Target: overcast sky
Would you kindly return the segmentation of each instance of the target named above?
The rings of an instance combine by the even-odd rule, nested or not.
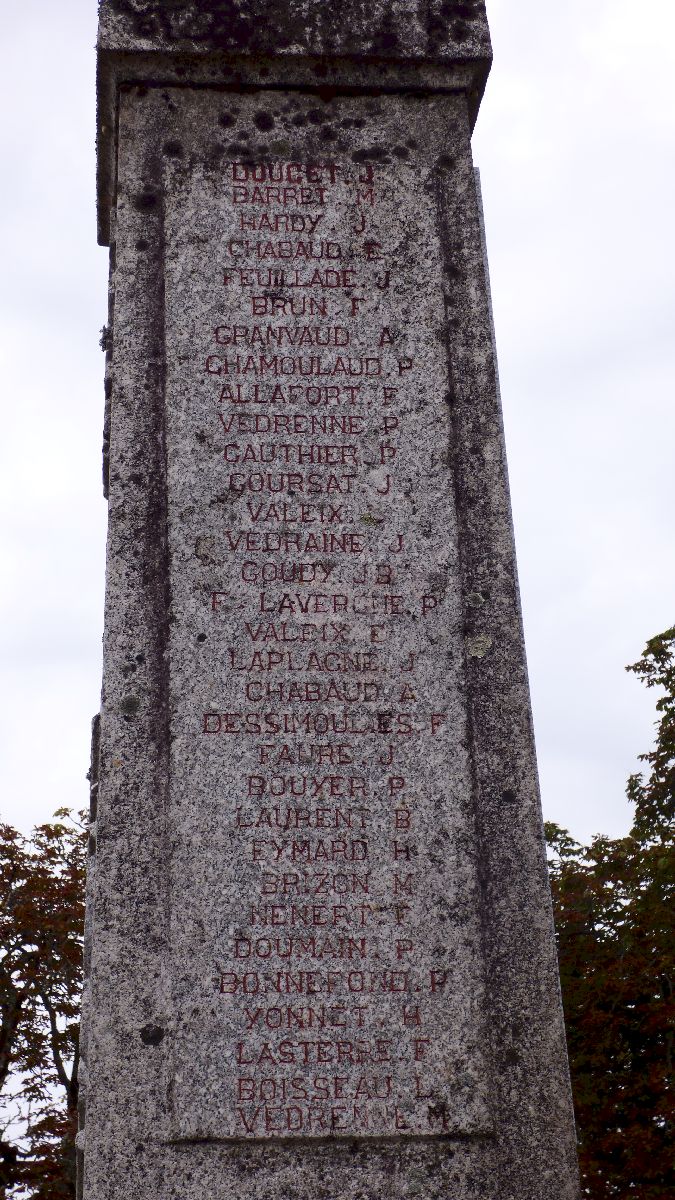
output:
[[[675,354],[673,350],[675,161],[675,7],[671,0],[650,0],[648,21],[629,0],[488,0],[496,59],[474,138],[476,163],[481,169],[523,604],[545,815],[584,839],[596,832],[620,835],[630,824],[624,782],[653,738],[654,697],[622,669],[639,656],[647,638],[675,622],[675,569],[672,538]],[[62,805],[85,805],[90,718],[98,708],[104,565],[105,510],[100,481],[103,358],[97,340],[106,316],[107,252],[95,245],[94,146],[96,0],[26,0],[3,7],[0,227],[0,377],[3,401],[0,446],[0,793],[2,818],[27,829]]]

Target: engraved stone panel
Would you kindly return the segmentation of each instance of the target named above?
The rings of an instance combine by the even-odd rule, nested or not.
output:
[[[180,155],[166,155],[165,197],[166,445],[169,496],[171,772],[171,919],[175,1136],[241,1138],[466,1134],[489,1131],[489,1078],[472,786],[467,750],[457,526],[453,494],[446,314],[453,284],[443,266],[443,191],[451,186],[447,99],[424,104],[425,142],[400,138],[414,101],[342,98],[318,109],[314,97],[277,93],[235,98],[220,116],[270,139],[267,155],[225,152],[211,165],[189,145],[190,130],[203,130],[214,117],[204,98],[190,98]]]

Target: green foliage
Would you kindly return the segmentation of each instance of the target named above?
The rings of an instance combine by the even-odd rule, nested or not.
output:
[[[675,632],[674,627],[649,642],[640,660],[628,668],[648,686],[665,690],[656,705],[659,718],[655,750],[640,757],[650,770],[630,777],[626,791],[634,806],[634,820],[628,837],[614,840],[599,835],[586,848],[575,842],[566,831],[551,823],[545,828],[552,855],[550,867],[584,1195],[592,1200],[664,1200],[675,1191],[674,1141],[675,1113],[673,1062],[675,1047],[675,845]]]
[[[67,1200],[75,1195],[74,1170],[79,1058],[78,1044],[82,973],[86,833],[61,810],[55,822],[41,825],[27,839],[9,825],[0,825],[0,1197],[30,1197],[34,1200]]]
[[[650,771],[646,781],[641,773],[630,776],[626,793],[635,806],[634,834],[643,840],[668,844],[672,847],[675,814],[675,626],[649,641],[639,661],[625,669],[635,674],[648,687],[661,687],[663,691],[656,704],[656,709],[660,716],[657,726],[656,745],[652,751],[641,756],[641,760],[649,765]]]

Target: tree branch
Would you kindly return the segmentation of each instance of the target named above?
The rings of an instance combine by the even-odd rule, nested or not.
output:
[[[59,1033],[55,1010],[46,994],[38,990],[39,995],[49,1019],[51,1035],[50,1040],[52,1055],[58,1079],[69,1097],[71,1081],[67,1073],[58,1045]]]

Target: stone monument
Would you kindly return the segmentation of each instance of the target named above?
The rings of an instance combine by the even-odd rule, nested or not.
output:
[[[402,0],[102,0],[99,38],[99,235],[111,252],[105,471],[110,504],[103,702],[94,763],[96,811],[89,882],[80,1191],[85,1200],[570,1200],[577,1196],[574,1137],[529,706],[480,209],[469,141],[491,60],[484,0],[403,5]]]

